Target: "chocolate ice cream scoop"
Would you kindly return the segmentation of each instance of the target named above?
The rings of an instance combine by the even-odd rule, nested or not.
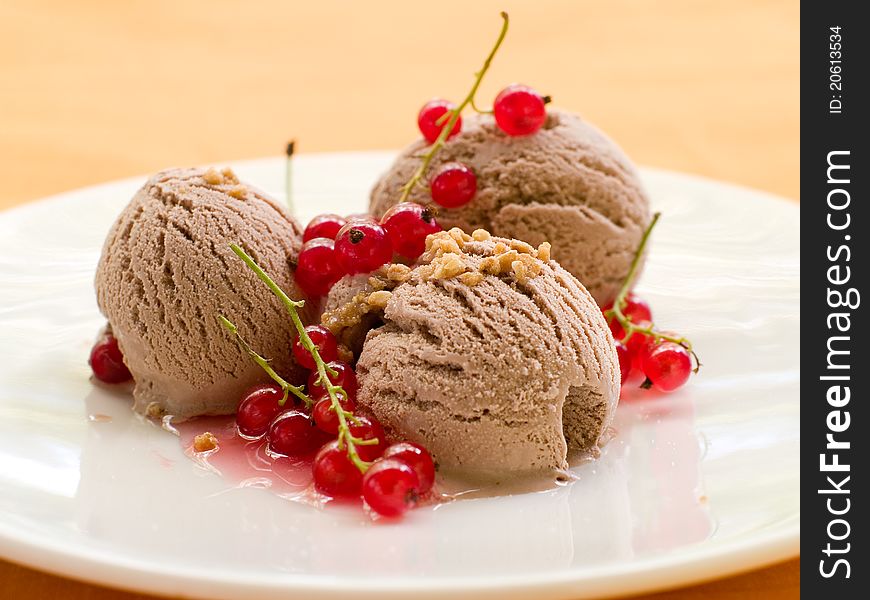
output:
[[[134,410],[151,415],[170,414],[180,419],[201,415],[232,414],[247,387],[269,379],[216,320],[220,313],[234,321],[243,337],[261,354],[272,359],[274,368],[292,381],[303,373],[291,360],[290,345],[294,328],[281,304],[229,248],[229,243],[238,243],[264,267],[293,299],[302,297],[291,275],[301,244],[301,228],[283,207],[261,192],[240,182],[230,170],[180,169],[157,173],[140,189],[116,221],[107,237],[96,273],[97,301],[117,338],[135,382]]]
[[[355,315],[381,311],[382,325],[368,332],[356,367],[360,385],[357,401],[400,437],[425,445],[444,469],[480,479],[504,480],[516,475],[549,472],[566,467],[568,451],[594,449],[612,418],[618,400],[620,377],[613,339],[597,304],[576,278],[549,257],[549,244],[535,248],[520,241],[492,237],[483,230],[469,236],[456,229],[428,237],[428,250],[403,282],[378,284],[378,277],[366,283],[358,282],[351,306],[343,312],[347,326],[355,327]],[[342,327],[335,313],[326,313],[336,331]]]
[[[435,173],[442,164],[459,161],[472,168],[477,177],[477,194],[467,205],[454,209],[439,209],[438,222],[447,228],[459,227],[468,232],[482,227],[497,235],[524,240],[536,245],[544,241],[552,242],[554,258],[581,281],[600,305],[613,300],[627,274],[640,239],[651,218],[647,197],[632,163],[617,145],[596,128],[576,115],[550,108],[545,126],[535,134],[521,137],[509,137],[499,129],[490,115],[471,116],[464,121],[462,132],[445,143],[432,162],[429,173]],[[372,190],[370,205],[372,214],[379,218],[400,199],[402,186],[411,178],[428,146],[422,138],[405,149]],[[431,202],[428,186],[417,186],[409,199],[424,204]]]

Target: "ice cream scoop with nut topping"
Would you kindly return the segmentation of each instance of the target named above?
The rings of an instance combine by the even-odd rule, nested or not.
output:
[[[599,308],[583,285],[549,256],[549,243],[535,247],[520,241],[494,237],[481,229],[469,235],[455,229],[428,237],[426,252],[414,269],[386,267],[366,280],[346,281],[338,290],[344,303],[332,302],[322,321],[340,335],[369,319],[357,365],[360,403],[397,434],[428,447],[442,469],[478,479],[503,480],[517,475],[557,471],[567,466],[568,451],[595,449],[612,418],[618,399],[620,376],[613,340]]]

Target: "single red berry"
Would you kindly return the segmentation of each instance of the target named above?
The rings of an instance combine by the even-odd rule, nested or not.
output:
[[[368,273],[389,262],[392,257],[392,247],[387,233],[381,225],[373,221],[359,220],[350,221],[338,232],[335,242],[335,252],[338,263],[346,274]]]
[[[348,363],[341,361],[331,361],[326,365],[337,372],[336,376],[328,376],[332,383],[341,387],[347,394],[350,399],[355,399],[358,386],[356,376],[352,368]],[[324,397],[328,395],[326,389],[317,382],[319,375],[317,371],[313,371],[309,374],[308,383],[308,393],[310,397],[315,398]]]
[[[645,334],[635,331],[625,344],[632,361],[633,368],[641,369],[641,361],[643,356],[653,344],[654,338]],[[647,321],[640,321],[637,325],[644,328],[649,328],[652,324]]]
[[[624,385],[628,378],[632,370],[632,358],[626,345],[620,342],[616,342],[616,347],[620,370],[622,384]]]
[[[319,492],[332,496],[354,496],[360,493],[362,481],[362,472],[352,463],[347,454],[346,448],[340,448],[337,440],[325,444],[317,453],[312,468],[315,487]]]
[[[257,438],[265,434],[274,418],[284,409],[279,403],[284,398],[284,392],[279,385],[272,383],[257,386],[250,390],[240,403],[237,411],[236,420],[239,432],[243,436],[249,438]]]
[[[89,363],[96,378],[105,383],[114,384],[128,381],[132,376],[123,359],[123,355],[119,347],[117,339],[112,334],[105,334],[93,347],[89,356]]]
[[[312,239],[321,237],[334,240],[338,232],[341,228],[346,223],[346,219],[336,214],[322,214],[315,217],[310,221],[305,230],[303,236],[303,243]]]
[[[477,178],[473,171],[462,163],[454,162],[442,165],[435,173],[430,182],[430,192],[434,202],[446,208],[456,208],[464,205],[471,201],[477,192]]]
[[[425,250],[426,237],[430,234],[442,231],[436,220],[432,209],[412,202],[404,202],[391,207],[384,215],[381,222],[388,234],[394,252],[412,261],[416,260]]]
[[[312,410],[312,417],[318,428],[325,432],[333,435],[337,435],[339,430],[339,420],[337,414],[333,409],[331,400],[327,395],[316,400]],[[354,411],[356,407],[354,401],[339,394],[339,405],[345,410],[349,412]]]
[[[429,452],[424,448],[417,444],[409,442],[401,442],[389,446],[384,452],[383,459],[395,459],[407,465],[413,469],[418,478],[419,484],[416,490],[419,495],[423,495],[430,491],[434,484],[435,474],[435,469],[434,462]]]
[[[356,416],[349,424],[349,430],[352,436],[364,440],[378,440],[378,444],[368,445],[357,445],[356,450],[361,459],[365,461],[373,461],[381,457],[387,446],[385,432],[380,422],[373,418],[362,416]]]
[[[625,305],[622,311],[625,316],[629,317],[631,321],[635,323],[643,321],[652,321],[652,313],[649,304],[643,299],[637,296],[633,293],[629,293],[626,297]]]
[[[375,512],[384,517],[398,517],[417,504],[419,481],[417,475],[411,467],[397,459],[385,459],[377,462],[369,468],[362,480],[362,495],[369,507]]]
[[[337,359],[338,355],[337,341],[331,331],[320,325],[311,325],[305,327],[305,331],[317,349],[320,356],[324,362],[329,362]],[[316,364],[311,354],[302,344],[300,337],[296,336],[292,348],[292,352],[296,362],[305,368],[311,370],[316,369]]]
[[[454,110],[458,107],[451,102],[440,99],[433,99],[428,102],[420,109],[417,120],[419,129],[424,137],[430,144],[436,141],[442,130],[450,118],[449,116],[444,117],[448,110]],[[450,133],[448,139],[459,133],[461,129],[462,121],[461,115],[457,120]]]
[[[333,286],[344,274],[342,269],[337,261],[333,240],[325,238],[314,238],[304,243],[300,252],[295,273],[295,281],[306,295],[310,297],[316,297],[325,296]]]
[[[682,345],[666,341],[651,348],[643,355],[641,365],[644,373],[652,384],[658,389],[665,392],[673,391],[686,383],[692,371],[692,366],[690,354]]]
[[[266,435],[269,451],[285,456],[298,456],[308,454],[315,451],[328,440],[326,434],[315,426],[310,417],[304,413],[297,410],[290,410],[281,414],[272,422]]]
[[[652,321],[652,315],[650,306],[646,301],[630,292],[626,297],[622,312],[631,322],[636,323]],[[613,337],[618,341],[624,337],[624,330],[614,317],[610,317],[608,320]],[[614,304],[610,302],[602,309],[603,311],[612,310]]]
[[[511,136],[522,136],[535,133],[542,127],[546,120],[546,104],[544,98],[529,86],[514,84],[503,89],[497,96],[494,102],[493,111],[496,122],[501,130]]]

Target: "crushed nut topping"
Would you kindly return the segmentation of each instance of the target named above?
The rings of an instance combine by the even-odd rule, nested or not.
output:
[[[372,293],[364,300],[370,307],[378,309],[385,309],[387,304],[392,296],[392,292],[385,290],[380,290]]]
[[[410,276],[412,270],[408,266],[401,264],[391,264],[387,269],[386,274],[388,279],[393,282],[402,283],[406,282]]]
[[[218,441],[215,435],[210,432],[204,432],[204,433],[197,435],[194,440],[193,448],[195,452],[200,453],[207,452],[216,449],[218,446]]]
[[[247,190],[244,186],[240,185],[236,185],[226,193],[232,197],[239,199],[245,199],[247,195]]]
[[[470,242],[485,242],[494,239],[490,233],[482,229],[475,230],[470,236],[455,227],[449,231],[430,235],[427,239],[427,252],[423,258],[424,265],[415,270],[424,279],[448,279],[461,276],[461,283],[472,286],[479,284],[483,279],[483,274],[496,275],[513,273],[517,281],[523,285],[541,273],[541,261],[550,261],[550,244],[544,241],[537,250],[530,244],[517,240],[498,241],[493,245],[490,256],[483,257],[476,269],[465,263],[465,245]],[[476,272],[478,276],[470,276]]]
[[[210,167],[203,175],[203,179],[207,184],[212,185],[217,185],[222,184],[224,179],[223,175],[214,169]]]
[[[467,286],[472,287],[480,283],[484,279],[485,275],[480,272],[465,272],[458,276],[459,281]]]
[[[333,310],[324,312],[321,318],[321,324],[337,336],[341,330],[352,327],[360,323],[363,316],[369,312],[369,305],[365,300],[367,295],[363,292],[357,294],[347,303]]]
[[[237,185],[240,183],[238,178],[234,172],[228,166],[220,171],[210,167],[203,175],[202,177],[205,182],[210,185]],[[230,194],[236,197],[244,197],[244,195],[240,196],[236,196],[231,189]],[[246,189],[242,186],[238,186],[244,191]]]
[[[145,411],[145,415],[152,418],[159,418],[163,416],[165,412],[162,406],[157,402],[152,402],[147,405]]]
[[[467,270],[466,266],[459,254],[455,253],[447,253],[435,258],[431,264],[434,268],[431,276],[436,279],[449,279],[457,276]]]
[[[510,248],[520,253],[527,254],[531,254],[534,252],[534,248],[529,244],[525,242],[518,240],[510,240]]]
[[[221,172],[225,180],[225,183],[232,184],[239,184],[240,182],[237,176],[231,168],[225,167]]]
[[[414,268],[399,263],[386,265],[371,273],[365,282],[364,288],[343,305],[322,314],[321,323],[333,333],[343,346],[338,346],[343,360],[352,361],[358,340],[359,328],[368,329],[382,317],[397,287],[409,281],[420,282],[455,279],[463,285],[473,287],[483,282],[488,275],[501,276],[512,276],[517,284],[524,285],[541,273],[545,262],[550,261],[550,243],[544,242],[537,249],[523,241],[495,239],[487,230],[477,229],[470,236],[457,227],[450,230],[428,235],[426,242],[426,250]]]

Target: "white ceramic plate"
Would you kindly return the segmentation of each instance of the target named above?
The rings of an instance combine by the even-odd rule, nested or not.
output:
[[[69,193],[0,213],[0,556],[49,571],[108,585],[165,594],[217,598],[348,598],[467,597],[486,598],[585,598],[652,590],[721,576],[797,555],[799,535],[799,210],[796,204],[758,192],[678,174],[649,170],[642,172],[656,209],[664,211],[639,292],[651,302],[659,324],[689,334],[705,364],[700,374],[678,393],[658,397],[632,393],[619,407],[616,436],[598,461],[576,468],[578,482],[546,492],[461,501],[411,512],[400,524],[374,524],[347,509],[317,509],[283,500],[265,489],[234,488],[186,459],[175,436],[130,414],[126,397],[91,385],[86,357],[101,321],[91,288],[94,269],[107,228],[143,180],[128,180]],[[368,187],[391,160],[385,152],[300,156],[295,164],[294,195],[300,221],[327,210],[350,214],[365,209]],[[283,196],[283,161],[276,159],[234,164],[240,176],[277,196]]]

